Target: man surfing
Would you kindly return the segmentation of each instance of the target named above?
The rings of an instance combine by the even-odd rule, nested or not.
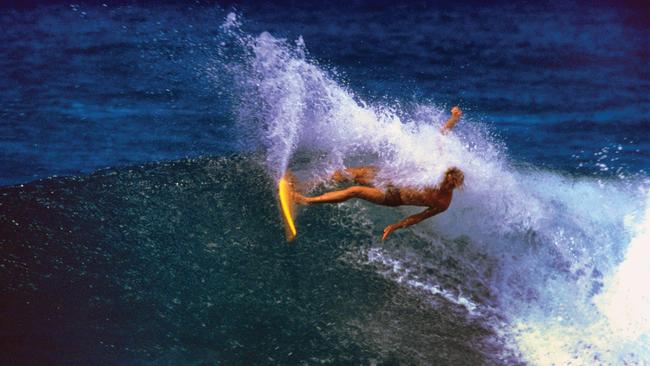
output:
[[[374,180],[379,168],[371,166],[350,168],[336,171],[331,178],[336,182],[341,183],[350,182],[357,184],[345,189],[326,193],[315,197],[306,197],[294,191],[293,198],[297,204],[338,203],[354,198],[359,198],[380,205],[393,207],[404,205],[422,206],[427,207],[424,211],[406,218],[394,224],[388,225],[383,232],[382,240],[386,239],[392,232],[418,223],[428,218],[445,211],[450,205],[454,189],[459,188],[464,183],[464,173],[459,169],[453,166],[445,172],[443,180],[439,185],[421,188],[409,187],[397,187],[389,182],[383,189],[374,186]],[[456,124],[462,114],[461,108],[455,107],[451,109],[452,115],[442,128],[441,133],[448,133]]]

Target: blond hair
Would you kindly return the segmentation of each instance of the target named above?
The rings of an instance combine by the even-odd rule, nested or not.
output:
[[[463,185],[464,181],[464,174],[459,168],[455,167],[451,167],[445,172],[445,176],[444,181],[447,181],[451,183],[454,187],[455,188],[461,187]]]

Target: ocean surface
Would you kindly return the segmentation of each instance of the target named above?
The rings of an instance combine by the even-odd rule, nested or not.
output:
[[[215,4],[202,2],[160,5],[149,2],[22,4],[0,6],[0,254],[0,364],[11,365],[569,365],[641,365],[650,364],[650,178],[650,10],[642,2],[552,4],[417,2],[401,5],[352,1],[343,3]],[[450,165],[465,171],[465,183],[446,212],[380,241],[383,227],[417,211],[414,207],[387,208],[359,201],[300,208],[297,219],[298,239],[287,245],[276,201],[276,180],[290,168],[312,195],[333,188],[327,177],[337,168],[369,164],[382,168],[378,179],[415,187],[435,185]],[[453,133],[444,135],[438,131],[456,104],[465,112]]]

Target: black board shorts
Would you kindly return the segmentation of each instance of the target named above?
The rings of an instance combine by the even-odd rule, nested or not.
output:
[[[384,205],[389,206],[398,206],[402,204],[402,201],[399,188],[396,187],[392,185],[388,185],[385,190]]]

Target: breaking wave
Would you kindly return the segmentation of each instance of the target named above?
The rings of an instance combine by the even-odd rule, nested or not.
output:
[[[584,177],[517,164],[482,121],[466,115],[451,135],[439,133],[448,108],[428,103],[405,103],[381,104],[365,102],[336,73],[311,58],[301,37],[293,42],[264,33],[254,36],[244,32],[236,15],[231,13],[223,26],[222,63],[235,86],[238,121],[244,141],[263,146],[268,174],[276,179],[289,167],[305,180],[324,180],[333,170],[352,165],[372,164],[381,167],[379,179],[415,186],[436,185],[448,166],[457,166],[465,172],[465,187],[457,193],[448,211],[393,237],[387,244],[375,241],[358,261],[375,266],[377,272],[429,298],[443,298],[467,310],[468,316],[481,315],[504,337],[507,350],[519,353],[522,360],[535,364],[589,364],[596,360],[605,364],[650,362],[648,301],[650,292],[642,282],[650,253],[643,245],[648,242],[648,180],[642,176],[605,178]],[[410,208],[388,209],[349,201],[340,206],[352,208],[344,212],[366,222],[377,238],[384,225],[414,211]]]

